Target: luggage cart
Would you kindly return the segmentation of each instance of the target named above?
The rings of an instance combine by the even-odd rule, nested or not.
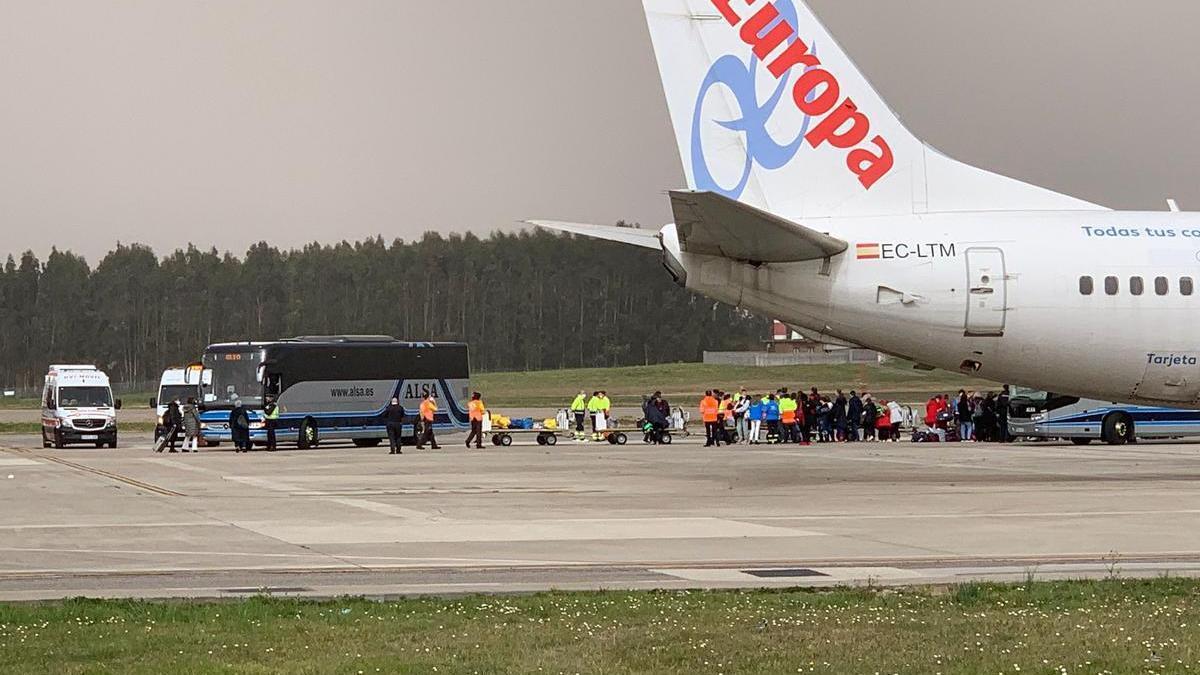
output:
[[[537,444],[541,446],[556,446],[562,431],[545,429],[492,429],[492,442],[494,446],[507,447],[512,445],[515,437],[535,437]]]

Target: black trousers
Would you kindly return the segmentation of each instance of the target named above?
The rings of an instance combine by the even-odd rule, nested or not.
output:
[[[269,450],[273,450],[277,448],[276,427],[276,421],[269,418],[265,420],[265,424],[267,440],[267,447]]]
[[[403,427],[390,425],[386,427],[388,438],[390,451],[395,452],[400,452],[402,449],[402,445]]]
[[[721,443],[721,437],[722,431],[718,422],[714,421],[710,422],[705,422],[706,440],[706,446],[717,445],[718,447]]]
[[[574,412],[575,425],[575,429],[577,433],[583,433],[585,426],[585,420],[584,422],[585,414],[582,412]]]
[[[434,425],[431,421],[421,420],[421,432],[418,439],[417,447],[422,448],[426,443],[430,444],[432,448],[437,449],[438,447],[434,434]]]
[[[470,432],[466,440],[466,444],[469,448],[473,439],[475,440],[477,449],[482,449],[482,429],[483,425],[482,420],[472,420],[470,423]]]

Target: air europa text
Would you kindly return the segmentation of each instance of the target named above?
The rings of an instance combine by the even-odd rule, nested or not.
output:
[[[850,97],[842,98],[840,82],[835,75],[823,67],[820,60],[797,34],[797,29],[784,20],[774,3],[757,0],[711,0],[713,5],[732,27],[741,24],[740,38],[752,47],[755,55],[766,63],[769,71],[777,79],[781,79],[795,67],[801,66],[803,71],[793,87],[793,101],[803,114],[821,121],[804,136],[813,149],[827,143],[836,148],[848,150],[847,165],[867,190],[894,168],[894,156],[890,146],[881,135],[876,135],[867,142],[871,129],[871,122]],[[747,18],[735,7],[735,3],[751,11],[759,4],[757,11]],[[778,50],[778,55],[767,63],[768,58]]]

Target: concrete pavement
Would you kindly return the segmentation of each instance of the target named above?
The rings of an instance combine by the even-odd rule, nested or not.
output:
[[[317,596],[526,591],[554,588],[660,588],[825,585],[843,583],[903,584],[988,579],[1200,573],[1200,445],[1151,444],[1115,449],[1109,447],[879,444],[705,449],[692,440],[664,448],[571,444],[464,450],[459,436],[439,452],[408,451],[404,456],[347,447],[241,455],[222,450],[190,454],[152,454],[148,439],[129,436],[122,450],[42,450],[34,437],[0,436],[0,565],[0,599],[23,600],[76,596],[135,597],[227,597],[260,592]]]

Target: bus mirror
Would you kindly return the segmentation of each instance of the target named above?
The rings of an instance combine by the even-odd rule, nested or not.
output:
[[[157,408],[157,399],[155,398],[151,398],[149,402],[149,406],[152,410]]]

